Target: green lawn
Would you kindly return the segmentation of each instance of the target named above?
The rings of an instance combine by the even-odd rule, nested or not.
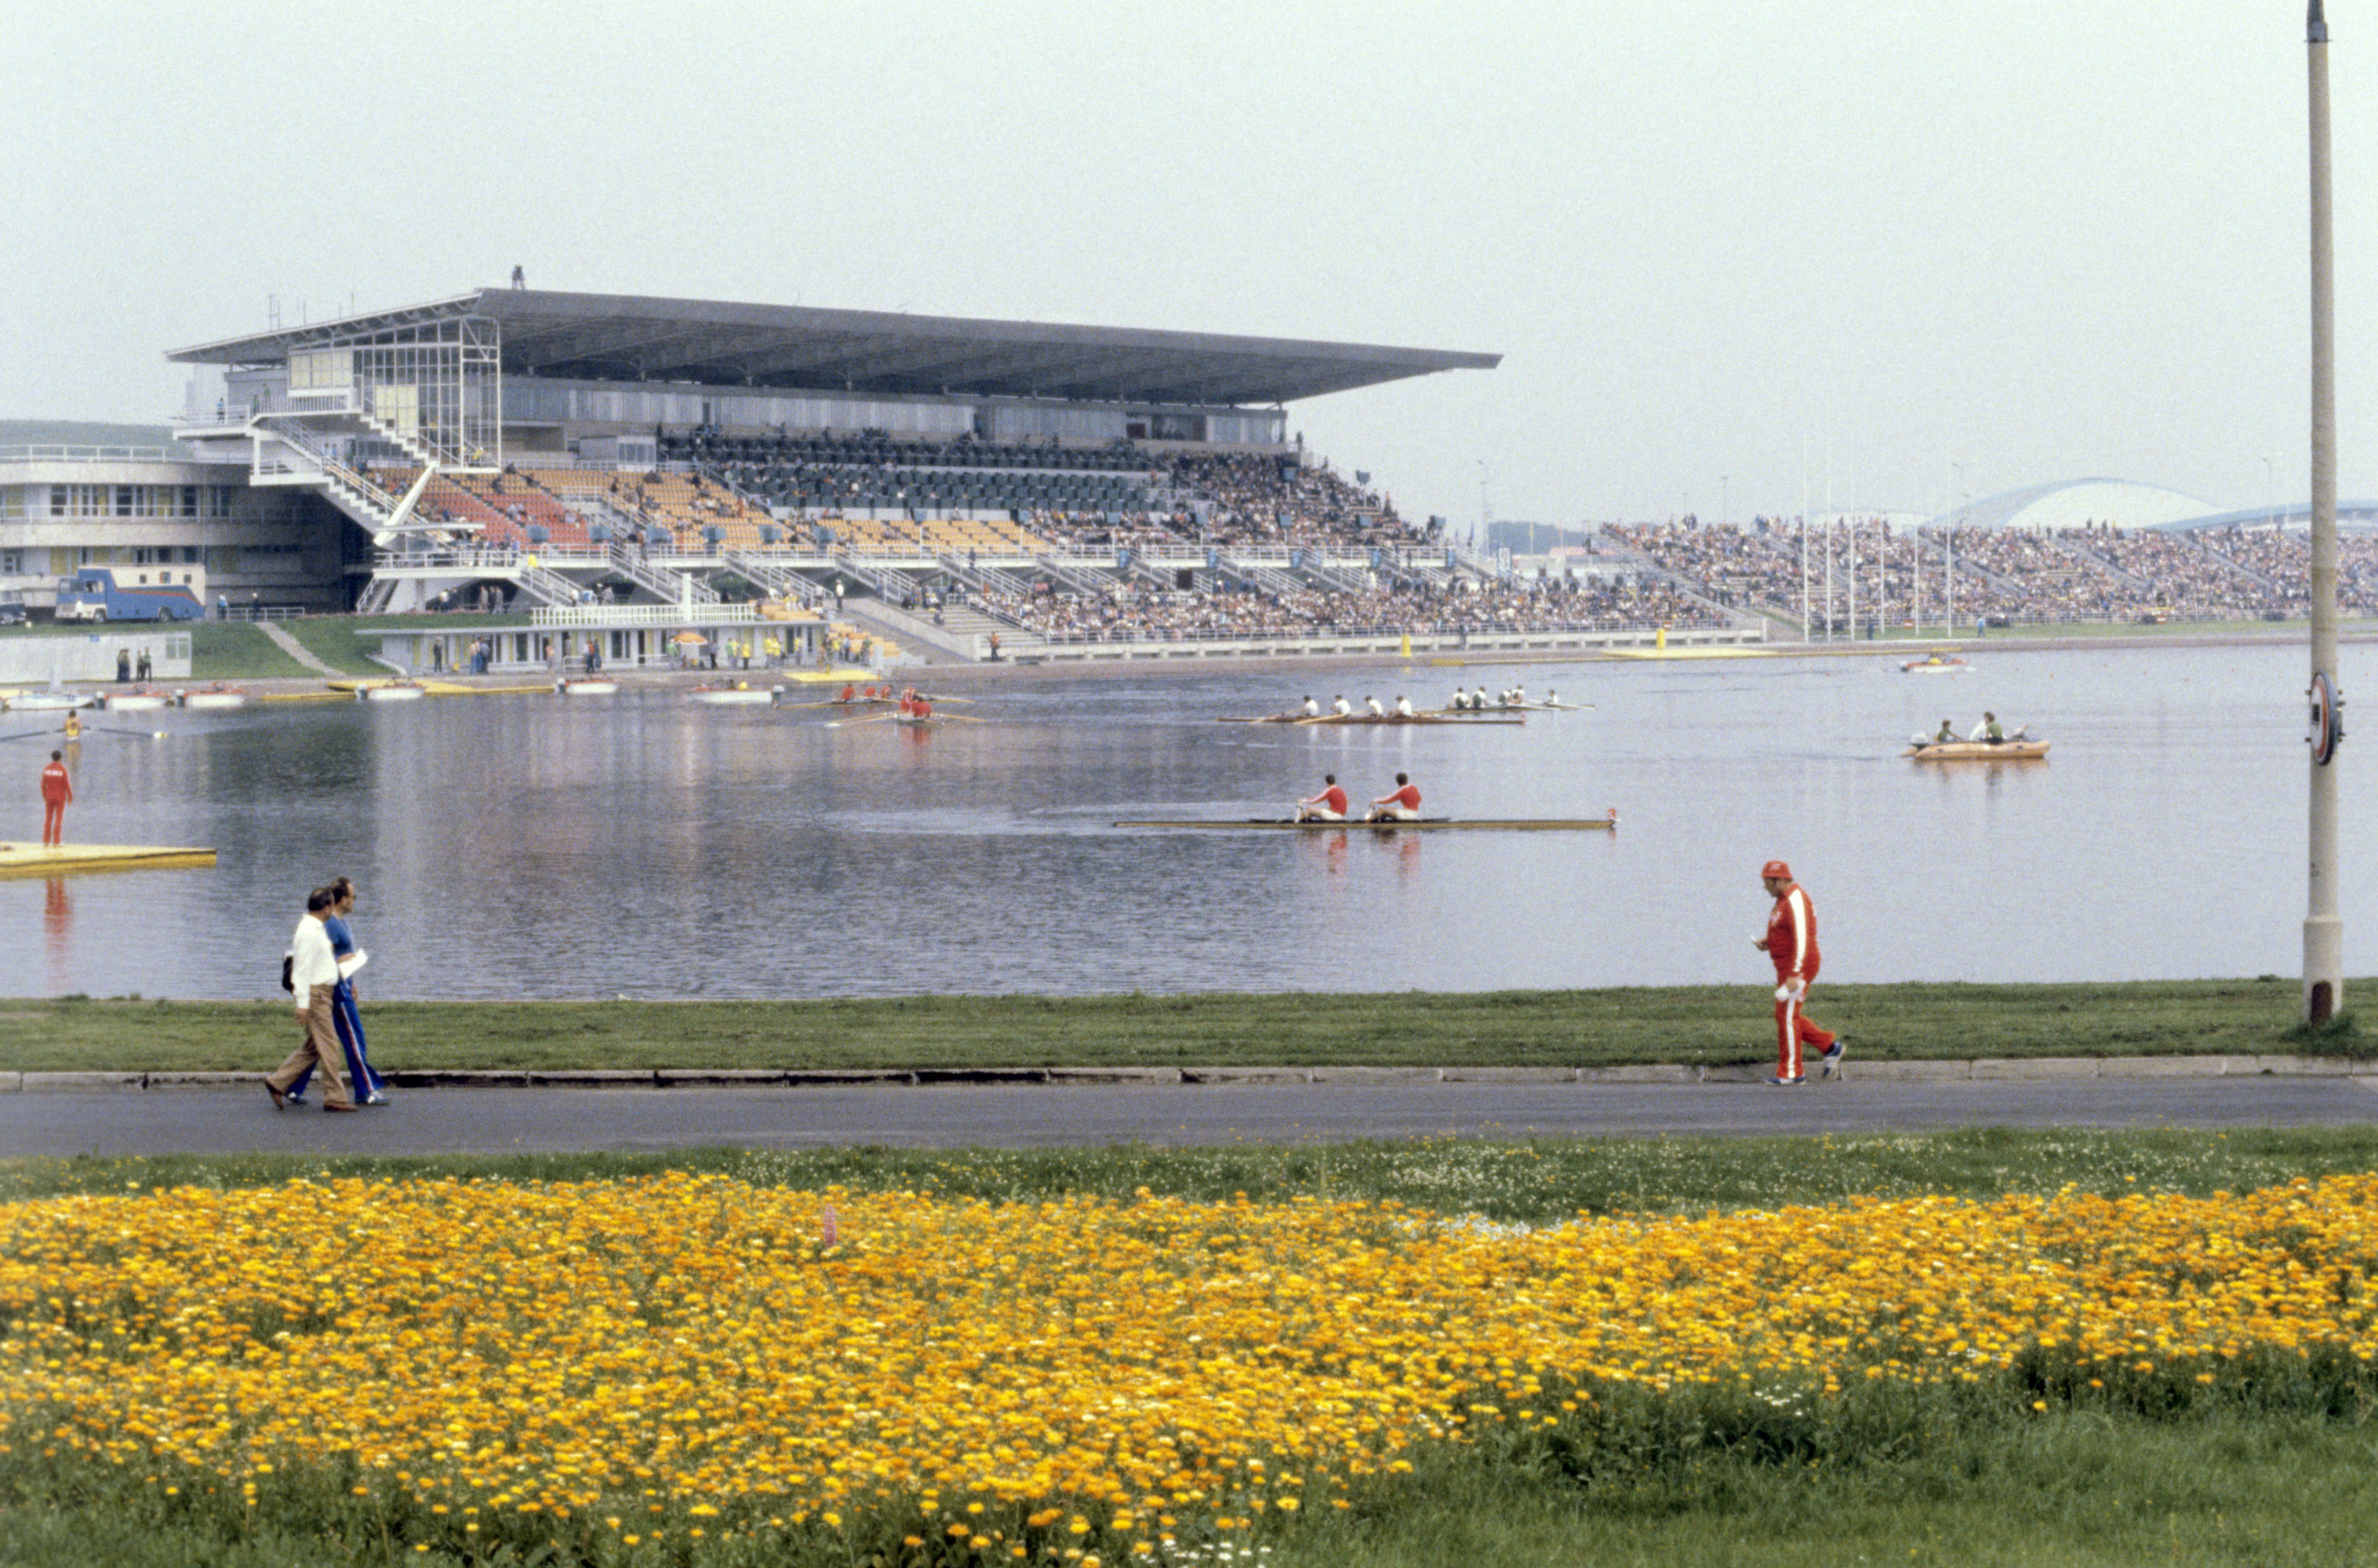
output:
[[[346,675],[386,675],[385,669],[372,663],[369,655],[378,652],[378,633],[384,630],[434,630],[466,634],[498,628],[518,628],[524,625],[524,616],[518,613],[499,615],[312,616],[297,617],[279,624],[313,655]]]
[[[1076,997],[948,997],[822,1000],[366,1003],[375,1060],[393,1070],[734,1067],[789,1069],[1259,1065],[1731,1065],[1771,1059],[1771,1008],[1764,987],[1716,986],[1564,991]],[[1998,986],[1924,983],[1824,987],[1819,1017],[1851,1037],[1857,1059],[2289,1053],[2299,982],[2267,979],[2096,985]],[[0,1007],[0,1070],[230,1071],[248,1066],[287,1030],[283,1003],[24,999]],[[2360,1037],[2349,1032],[2331,1047],[2351,1051]]]
[[[254,624],[236,622],[202,621],[192,625],[192,679],[205,681],[314,676],[317,673],[298,662]]]

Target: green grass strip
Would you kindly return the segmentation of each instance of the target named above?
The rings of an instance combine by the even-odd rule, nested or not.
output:
[[[1924,1134],[1752,1138],[1382,1140],[1339,1143],[1168,1148],[1132,1144],[1062,1149],[694,1149],[649,1154],[591,1153],[451,1156],[193,1155],[38,1158],[0,1161],[0,1201],[68,1193],[120,1193],[187,1185],[236,1188],[317,1178],[394,1180],[413,1178],[559,1182],[624,1179],[678,1170],[721,1174],[758,1185],[901,1191],[1027,1203],[1076,1194],[1129,1200],[1138,1190],[1198,1201],[1283,1202],[1304,1196],[1383,1202],[1516,1223],[1559,1223],[1583,1213],[1688,1214],[1724,1209],[1933,1195],[1978,1200],[2072,1189],[2100,1193],[2251,1191],[2298,1178],[2378,1169],[2378,1126],[2223,1131],[1978,1129]]]
[[[1772,1059],[1771,1000],[1764,986],[1712,986],[1554,991],[975,997],[711,1001],[372,1002],[365,1007],[375,1062],[386,1070],[692,1068],[843,1069],[1081,1066],[1747,1064]],[[2364,1041],[2349,1024],[2309,1043],[2290,1038],[2300,990],[2294,979],[2018,986],[1917,983],[1821,987],[1816,1015],[1851,1038],[1857,1060],[2066,1056],[2356,1054]],[[291,1028],[285,1004],[70,999],[0,1003],[0,1071],[234,1071],[280,1058]]]
[[[311,677],[318,674],[298,662],[257,626],[239,622],[200,621],[188,627],[192,640],[192,679],[203,681],[270,678]]]

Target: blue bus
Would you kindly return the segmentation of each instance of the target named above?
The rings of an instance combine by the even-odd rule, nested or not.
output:
[[[190,587],[180,585],[125,587],[118,584],[113,572],[105,568],[80,567],[74,577],[58,581],[54,617],[58,621],[107,622],[111,621],[193,620],[201,616],[203,607]]]

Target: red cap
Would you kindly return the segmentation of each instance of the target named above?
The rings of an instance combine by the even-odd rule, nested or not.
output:
[[[1787,880],[1792,880],[1792,873],[1788,864],[1784,861],[1779,859],[1768,861],[1762,868],[1761,875],[1762,880],[1778,879]]]

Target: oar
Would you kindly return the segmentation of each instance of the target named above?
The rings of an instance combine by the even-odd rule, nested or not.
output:
[[[85,726],[85,733],[110,734],[142,738],[165,738],[166,732],[162,730],[144,731],[116,726],[93,724]]]

